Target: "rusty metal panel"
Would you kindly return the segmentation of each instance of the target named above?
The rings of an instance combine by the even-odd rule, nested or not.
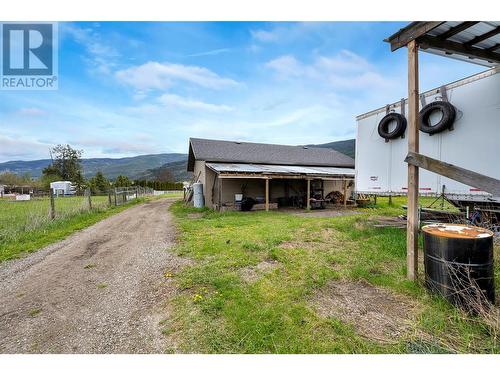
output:
[[[299,166],[277,165],[272,165],[245,163],[206,163],[206,166],[219,173],[242,173],[265,174],[299,175],[314,175],[318,176],[322,175],[327,176],[354,176],[355,173],[353,168],[327,167],[319,167],[313,166],[309,167]]]

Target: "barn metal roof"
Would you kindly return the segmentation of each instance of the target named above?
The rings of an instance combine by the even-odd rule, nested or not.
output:
[[[345,167],[354,168],[354,160],[350,157],[332,149],[315,147],[301,146],[293,146],[270,144],[214,140],[194,138],[190,138],[189,156],[188,163],[188,171],[194,171],[194,160],[203,160],[207,162],[236,163],[243,163],[248,164],[252,163],[261,164],[304,166]]]
[[[311,166],[307,167],[303,166],[275,165],[256,164],[234,163],[206,163],[206,166],[218,173],[249,174],[261,174],[270,175],[274,174],[285,175],[292,175],[297,176],[302,175],[325,176],[331,177],[336,176],[344,176],[353,177],[356,171],[352,168],[329,167]]]
[[[490,67],[496,66],[500,65],[500,21],[441,21],[423,22],[419,21],[410,23],[410,24],[389,37],[385,41],[391,43],[391,50],[394,51],[405,46],[412,40],[416,40],[420,49],[430,53],[441,55]]]

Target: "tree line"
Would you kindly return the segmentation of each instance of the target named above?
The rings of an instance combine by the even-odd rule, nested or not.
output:
[[[116,187],[126,187],[135,186],[148,187],[158,190],[181,190],[184,184],[175,182],[171,173],[165,173],[161,176],[172,180],[130,180],[127,176],[121,175],[117,176],[114,180],[107,179],[100,170],[91,178],[85,179],[83,173],[82,160],[83,150],[78,150],[73,148],[69,145],[57,145],[50,150],[50,154],[52,160],[51,164],[42,170],[42,176],[38,179],[32,179],[29,174],[20,175],[10,172],[6,172],[0,173],[0,183],[12,186],[27,186],[41,190],[50,190],[50,182],[59,181],[71,181],[77,193],[82,193],[85,189],[89,188],[93,194],[100,194],[105,193],[110,189]]]

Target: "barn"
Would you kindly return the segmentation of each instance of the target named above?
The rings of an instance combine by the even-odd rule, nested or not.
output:
[[[252,200],[252,209],[274,209],[284,207],[313,208],[324,207],[325,198],[332,192],[342,192],[344,197],[349,197],[353,189],[354,171],[354,159],[332,149],[306,146],[295,146],[190,138],[189,143],[188,171],[193,172],[193,182],[202,183],[205,206],[219,210],[233,210],[241,209],[241,201]]]

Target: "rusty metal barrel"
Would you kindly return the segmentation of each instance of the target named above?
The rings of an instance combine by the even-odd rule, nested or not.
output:
[[[452,303],[471,311],[477,310],[478,304],[482,305],[486,301],[495,303],[493,245],[493,232],[483,228],[466,225],[454,224],[432,224],[423,227],[425,276],[426,285],[431,291],[439,294]]]

